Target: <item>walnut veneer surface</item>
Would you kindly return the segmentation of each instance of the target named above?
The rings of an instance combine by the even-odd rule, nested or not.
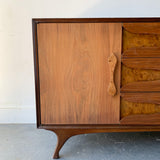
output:
[[[38,32],[39,70],[40,77],[41,121],[42,124],[119,124],[120,102],[120,96],[119,92],[120,84],[120,75],[121,39],[122,29],[121,24],[109,23],[71,23],[65,24],[57,23],[40,23],[37,27]],[[108,63],[108,58],[112,52],[115,54],[119,62],[116,67],[115,76],[115,81],[117,90],[117,94],[113,96],[108,95],[107,89],[111,78]]]
[[[134,29],[133,28],[139,27],[139,24],[132,24],[131,30],[129,25],[126,26],[124,23],[123,34],[123,43],[122,47],[123,49],[123,53],[127,52],[128,51],[129,53],[134,52],[132,53],[137,53],[137,50],[133,51],[133,48],[141,49],[142,50],[140,56],[141,57],[144,57],[144,61],[146,62],[146,69],[145,68],[141,61],[139,65],[135,59],[134,61],[134,57],[137,57],[137,55],[132,54],[132,57],[130,61],[131,63],[127,63],[127,66],[123,64],[122,67],[122,73],[121,84],[122,86],[133,83],[134,82],[144,82],[148,81],[160,80],[160,66],[159,68],[160,63],[159,58],[156,57],[160,57],[159,46],[160,48],[160,33],[159,31],[155,29],[160,27],[158,23],[144,23],[144,24],[141,25],[146,26],[146,24],[148,24],[149,28],[155,28],[151,31],[146,27],[146,28],[145,32],[143,27],[142,30]],[[127,99],[121,98],[121,118],[123,118],[129,115],[147,114],[151,114],[160,112],[160,106],[159,104],[151,103],[137,103],[133,102],[133,98],[129,98],[131,99],[124,97]],[[150,95],[145,94],[143,93],[146,100],[146,102],[150,99]],[[150,61],[152,56],[153,62],[151,62],[151,68],[146,60]],[[156,69],[152,69],[152,68],[155,64],[156,65]],[[135,62],[135,65],[132,65],[132,61],[133,62]],[[139,68],[142,63],[142,68],[141,69]],[[130,97],[134,97],[133,93]],[[156,59],[158,64],[157,66],[156,64]],[[160,100],[160,93],[158,99]],[[129,100],[132,99],[132,101],[126,101]],[[142,60],[142,58],[138,59]],[[129,56],[129,54],[126,55]],[[148,58],[145,57],[150,57]]]

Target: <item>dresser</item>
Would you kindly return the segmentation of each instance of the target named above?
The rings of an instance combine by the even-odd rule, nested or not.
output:
[[[37,128],[46,129],[56,133],[58,140],[53,158],[59,158],[59,152],[63,145],[70,137],[81,134],[104,132],[129,132],[160,131],[160,18],[82,18],[78,19],[32,19],[33,29],[34,63],[35,69],[36,108],[37,110]]]

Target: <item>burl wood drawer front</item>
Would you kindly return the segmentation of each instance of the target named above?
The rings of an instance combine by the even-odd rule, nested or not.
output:
[[[121,38],[122,30],[121,23],[41,23],[37,24],[38,46],[39,70],[40,92],[40,98],[41,124],[118,124],[120,119],[120,83],[121,49]],[[116,72],[111,74],[112,70],[109,65],[108,59],[112,54],[113,52],[117,59]],[[114,75],[116,90],[116,96],[109,95],[108,90],[109,83],[112,81],[112,74]]]
[[[160,23],[123,23],[123,43],[122,47],[123,51],[122,56],[122,71],[121,104],[121,124],[146,124],[155,125],[160,124]]]

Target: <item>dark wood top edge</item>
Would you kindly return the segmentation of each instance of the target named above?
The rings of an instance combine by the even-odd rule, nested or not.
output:
[[[134,17],[130,18],[33,18],[32,21],[34,23],[98,23],[115,22],[119,23],[126,22],[160,22],[160,17]]]

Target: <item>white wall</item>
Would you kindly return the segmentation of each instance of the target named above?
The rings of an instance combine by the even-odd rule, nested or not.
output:
[[[32,31],[31,18],[48,18],[91,17],[156,17],[160,16],[160,0],[136,0],[132,1],[128,0],[0,0],[0,123],[35,123],[36,121],[35,107],[34,76],[33,60],[32,37]]]

